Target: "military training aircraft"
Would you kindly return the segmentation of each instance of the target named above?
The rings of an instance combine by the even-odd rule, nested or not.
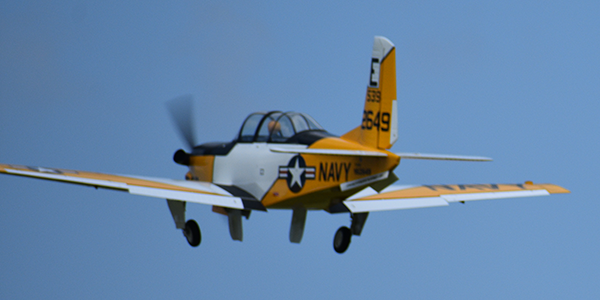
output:
[[[0,173],[57,181],[127,192],[137,195],[166,199],[177,229],[181,229],[189,244],[195,248],[201,241],[201,233],[198,224],[192,219],[186,221],[186,206],[188,202],[212,205],[213,211],[227,216],[231,238],[242,242],[242,216],[248,218],[253,210],[292,209],[289,239],[291,243],[301,243],[308,210],[324,210],[330,213],[350,213],[351,227],[341,226],[334,235],[333,246],[336,252],[345,253],[353,235],[360,235],[370,212],[377,211],[446,206],[451,203],[475,200],[541,196],[569,191],[557,185],[527,182],[515,184],[474,184],[403,186],[390,185],[398,179],[393,172],[402,159],[423,159],[469,161],[490,161],[485,157],[411,153],[395,153],[388,151],[398,138],[395,47],[387,38],[376,36],[374,42],[362,120],[357,127],[338,137],[325,130],[312,118],[305,113],[273,111],[252,113],[244,121],[239,132],[233,141],[195,144],[189,97],[181,97],[168,102],[168,107],[179,131],[192,151],[177,150],[173,158],[176,163],[189,168],[184,180],[106,174],[51,168],[0,164]]]

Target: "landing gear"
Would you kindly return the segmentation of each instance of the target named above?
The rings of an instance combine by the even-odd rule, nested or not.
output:
[[[347,249],[351,241],[351,237],[352,235],[351,231],[348,227],[342,226],[337,231],[334,237],[333,244],[334,250],[338,253],[344,253]]]
[[[343,226],[338,229],[334,237],[333,244],[334,250],[338,253],[343,254],[347,249],[351,241],[352,235],[360,236],[361,233],[369,213],[365,212],[366,213],[351,213],[351,220],[352,220],[350,228]]]
[[[185,223],[185,226],[182,231],[188,242],[192,247],[196,247],[200,244],[201,240],[201,234],[200,229],[197,223],[192,218]]]

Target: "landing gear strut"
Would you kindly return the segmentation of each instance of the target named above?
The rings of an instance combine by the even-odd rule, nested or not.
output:
[[[337,231],[334,237],[333,244],[334,250],[338,253],[344,253],[347,249],[351,241],[351,237],[352,235],[351,231],[348,227],[342,226]]]
[[[182,231],[188,242],[192,247],[197,247],[201,242],[201,234],[200,229],[197,223],[192,218],[185,223],[185,226]]]

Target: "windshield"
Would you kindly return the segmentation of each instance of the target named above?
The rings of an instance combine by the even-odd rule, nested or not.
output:
[[[254,136],[257,128],[265,113],[254,113],[252,114],[246,118],[246,120],[243,125],[239,135],[239,140],[243,142],[251,142],[254,140]]]

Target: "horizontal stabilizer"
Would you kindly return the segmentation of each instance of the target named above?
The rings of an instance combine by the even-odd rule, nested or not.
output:
[[[456,155],[436,154],[414,153],[394,153],[402,158],[409,159],[415,159],[438,160],[445,160],[466,161],[492,161],[492,158],[477,156],[468,156]]]

